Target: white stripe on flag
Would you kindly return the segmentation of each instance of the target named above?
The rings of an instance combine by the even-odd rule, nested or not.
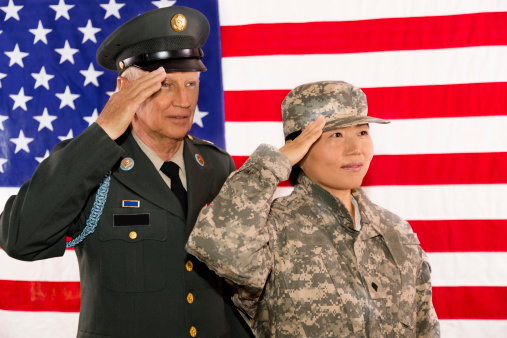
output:
[[[448,338],[481,337],[505,337],[507,330],[507,320],[440,320],[441,332],[441,337]]]
[[[484,117],[444,118],[393,120],[389,125],[371,124],[373,141],[375,146],[375,154],[382,155],[427,154],[498,152],[507,152],[507,116],[488,116]],[[280,148],[284,143],[282,122],[226,122],[225,131],[226,147],[232,156],[248,156],[263,142]]]
[[[507,209],[504,204],[494,202],[504,200],[507,195],[507,184],[492,184],[484,185],[478,184],[476,185],[438,185],[416,186],[371,186],[364,189],[373,202],[397,214],[404,219],[413,220],[454,220],[507,219]]]
[[[496,286],[507,287],[507,252],[487,253],[468,252],[466,253],[463,252],[459,253],[427,253],[432,269],[432,286]]]
[[[291,89],[302,83],[326,80],[343,80],[362,88],[404,86],[457,84],[507,81],[507,46],[488,46],[484,47],[475,47],[406,51],[335,54],[254,56],[248,57],[227,57],[222,59],[224,91],[273,89]]]
[[[432,278],[433,286],[507,286],[507,267],[504,263],[507,259],[507,253],[427,253],[432,267]],[[65,255],[66,259],[56,258],[29,263],[17,261],[7,256],[4,251],[0,251],[0,262],[1,270],[0,279],[33,281],[72,282],[79,281],[78,267],[74,251],[67,251]],[[25,271],[18,271],[21,267]]]
[[[503,201],[507,195],[507,184],[492,184],[478,185],[443,185],[399,186],[371,186],[363,188],[374,203],[391,211],[403,218],[409,220],[456,220],[507,219],[507,210],[502,203],[492,203],[496,201]],[[292,191],[292,187],[279,187],[275,193],[275,197],[288,195]]]
[[[47,338],[62,338],[75,337],[77,333],[79,313],[51,312],[35,312],[13,311],[8,311],[0,310],[0,337],[11,338],[24,338],[28,337]]]
[[[36,281],[52,281],[56,282],[71,281],[79,281],[80,277],[76,254],[74,250],[67,250],[63,257],[42,260],[31,262],[27,262],[14,259],[10,257],[2,250],[0,250],[0,280]]]
[[[507,2],[500,0],[449,0],[445,1],[437,0],[385,0],[381,1],[373,0],[356,0],[352,1],[346,0],[312,0],[310,4],[307,0],[259,0],[253,1],[219,0],[220,22],[222,26],[267,23],[328,21],[347,21],[386,18],[452,15],[475,13],[507,11]]]

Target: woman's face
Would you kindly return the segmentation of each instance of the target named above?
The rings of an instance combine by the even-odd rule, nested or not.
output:
[[[374,151],[373,143],[370,137],[368,124],[364,124],[344,128],[336,129],[322,133],[321,137],[314,143],[307,154],[299,163],[306,176],[334,195],[339,196],[344,192],[360,186],[365,175],[369,167]]]

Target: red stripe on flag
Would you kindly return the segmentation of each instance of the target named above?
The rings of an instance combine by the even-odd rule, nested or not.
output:
[[[79,312],[80,308],[80,282],[74,282],[22,281],[0,280],[0,309],[14,311],[45,311],[68,312]]]
[[[463,153],[441,154],[397,155],[378,155],[374,156],[367,174],[363,181],[363,186],[389,185],[425,185],[448,184],[498,184],[507,183],[507,153]],[[462,169],[456,171],[457,166]]]
[[[448,117],[493,116],[504,115],[507,104],[507,82],[501,83],[485,83],[450,85],[418,86],[407,87],[367,88],[363,89],[368,99],[369,115],[389,119],[437,118]],[[281,104],[284,98],[290,90],[281,90],[224,91],[226,121],[231,122],[264,121],[282,121],[281,112]]]
[[[507,184],[507,153],[468,153],[405,155],[378,155],[374,156],[367,174],[363,181],[363,186],[395,185],[426,185],[449,184]],[[248,156],[232,156],[238,169],[247,160]],[[458,163],[461,170],[455,170]]]
[[[223,57],[230,57],[260,55],[328,54],[431,49],[494,45],[507,45],[507,13],[503,12],[444,16],[395,18],[352,21],[330,22],[254,24],[235,26],[221,26],[222,52]]]
[[[507,287],[469,287],[462,286],[458,287],[433,287],[433,302],[437,315],[441,319],[491,319],[503,320],[507,319]]]
[[[507,220],[425,220],[421,221],[409,221],[413,230],[418,236],[421,243],[421,247],[427,252],[507,252],[507,243],[504,238],[507,238]]]

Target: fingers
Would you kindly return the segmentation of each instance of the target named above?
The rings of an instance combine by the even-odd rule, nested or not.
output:
[[[165,68],[161,67],[156,70],[140,77],[134,81],[130,82],[116,94],[121,94],[117,96],[123,96],[134,103],[142,103],[148,98],[159,90],[162,82],[165,78],[166,74],[164,69]]]
[[[298,163],[306,154],[309,150],[312,145],[318,140],[322,133],[325,124],[325,120],[323,116],[319,116],[316,120],[310,123],[297,138],[292,141],[287,141],[286,143],[280,150],[290,161],[292,165]]]
[[[96,121],[113,140],[122,135],[128,127],[135,113],[144,102],[161,88],[161,84],[166,75],[164,68],[160,68],[152,72],[146,74],[133,81],[123,78],[120,79],[119,91],[112,95],[99,116]]]

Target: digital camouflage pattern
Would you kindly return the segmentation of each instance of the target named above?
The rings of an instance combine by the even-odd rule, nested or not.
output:
[[[409,224],[392,213],[370,202],[361,189],[354,190],[353,195],[359,206],[362,223],[361,231],[354,230],[352,217],[339,200],[302,174],[292,194],[271,202],[278,183],[288,177],[291,167],[289,160],[273,146],[261,145],[240,169],[231,175],[214,201],[202,211],[186,246],[187,250],[237,287],[234,300],[257,337],[440,337],[439,323],[432,302],[429,262]]]
[[[368,109],[366,96],[363,91],[359,88],[343,81],[321,81],[301,85],[292,90],[285,98],[282,104],[282,114],[284,135],[285,137],[292,133],[303,129],[311,122],[317,119],[318,115],[324,115],[326,122],[324,131],[366,123],[389,123],[389,121],[367,116]]]

